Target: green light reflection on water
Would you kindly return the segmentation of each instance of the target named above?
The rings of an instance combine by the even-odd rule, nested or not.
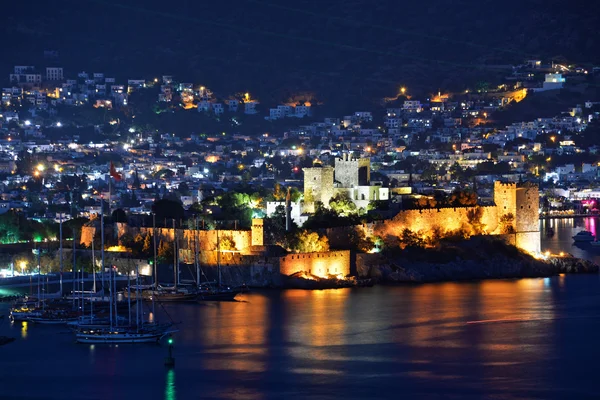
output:
[[[166,378],[165,391],[165,400],[174,400],[176,399],[175,378],[175,374],[174,369],[170,368],[167,372]]]

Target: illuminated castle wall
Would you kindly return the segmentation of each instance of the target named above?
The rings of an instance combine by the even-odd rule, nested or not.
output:
[[[531,252],[540,252],[541,248],[541,242],[539,230],[539,189],[537,185],[532,183],[509,183],[495,182],[494,187],[494,199],[497,209],[499,219],[503,216],[509,213],[514,216],[513,227],[515,234],[515,245],[524,250]]]
[[[177,234],[179,247],[183,249],[194,249],[194,241],[199,240],[199,251],[213,251],[217,249],[217,235],[221,241],[226,238],[233,242],[235,251],[246,254],[252,253],[252,246],[262,246],[264,241],[264,236],[262,219],[253,219],[251,230],[201,230],[177,229]],[[116,223],[117,238],[121,238],[125,235],[131,235],[133,238],[139,234],[143,236],[153,233],[153,228],[149,227],[132,227],[122,223]],[[93,226],[83,226],[80,240],[80,244],[90,247],[93,236],[99,235],[99,230]],[[173,228],[156,228],[157,240],[172,242],[175,236]]]
[[[483,211],[481,220],[484,234],[500,235],[502,226],[500,219],[507,214],[513,214],[512,224],[514,233],[502,236],[512,236],[511,243],[528,252],[540,252],[539,213],[539,194],[537,185],[529,183],[507,183],[495,182],[494,189],[494,196],[495,206],[479,206]],[[400,237],[403,230],[407,228],[425,237],[430,235],[434,230],[449,231],[454,231],[470,226],[468,213],[477,207],[451,207],[416,210],[409,210],[401,211],[392,219],[360,226],[368,236],[378,235],[387,242],[392,243]],[[344,237],[334,229],[329,229],[327,234],[331,243],[336,244],[337,236]]]
[[[343,251],[334,251],[310,253],[289,254],[280,258],[280,273],[288,276],[298,272],[302,272],[319,277],[327,277],[331,275],[340,275],[345,276],[350,274],[350,251],[347,250]]]

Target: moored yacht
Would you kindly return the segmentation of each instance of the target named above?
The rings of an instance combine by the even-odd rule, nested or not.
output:
[[[571,238],[576,242],[590,242],[594,241],[595,237],[591,232],[585,230],[581,230],[583,231],[580,231],[574,236]]]
[[[77,330],[75,335],[77,343],[87,343],[91,344],[100,343],[108,344],[131,343],[146,343],[157,342],[163,337],[172,333],[176,332],[176,330],[170,330],[171,324],[165,324],[163,325],[151,325],[139,327],[135,326],[121,327],[89,328],[81,328]]]

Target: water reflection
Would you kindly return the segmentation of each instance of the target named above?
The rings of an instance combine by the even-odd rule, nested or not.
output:
[[[216,303],[204,310],[204,319],[209,318],[212,322],[210,329],[201,329],[202,343],[207,347],[206,351],[213,355],[204,361],[205,368],[212,370],[228,370],[254,372],[261,372],[265,370],[265,364],[263,360],[265,352],[264,346],[266,342],[266,330],[268,326],[268,296],[253,296],[250,304],[234,302],[228,303],[222,302]]]
[[[23,321],[22,323],[21,332],[21,337],[22,339],[26,339],[28,334],[28,323],[27,321]]]
[[[170,368],[169,368],[166,374],[165,383],[165,397],[164,395],[165,400],[176,400],[175,376],[175,372],[174,369]]]
[[[600,234],[598,227],[597,217],[586,217],[584,218],[572,218],[550,219],[540,221],[541,241],[542,251],[548,251],[557,254],[563,251],[573,254],[574,256],[590,260],[600,264],[600,253],[599,249],[593,247],[588,243],[575,243],[572,238],[575,234],[581,230],[588,230],[596,235]],[[555,232],[554,236],[548,238],[545,234],[547,227],[552,227]]]

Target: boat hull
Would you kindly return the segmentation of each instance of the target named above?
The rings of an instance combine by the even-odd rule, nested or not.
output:
[[[49,325],[65,325],[71,322],[76,321],[76,319],[69,318],[67,319],[48,319],[32,317],[32,318],[27,319],[27,321],[38,324]]]
[[[164,334],[163,333],[143,334],[121,334],[99,335],[80,333],[82,334],[76,334],[76,342],[80,343],[97,344],[101,344],[142,343],[157,343]]]
[[[234,291],[232,292],[226,292],[204,293],[200,293],[197,298],[198,301],[234,301],[236,296],[241,292]]]

